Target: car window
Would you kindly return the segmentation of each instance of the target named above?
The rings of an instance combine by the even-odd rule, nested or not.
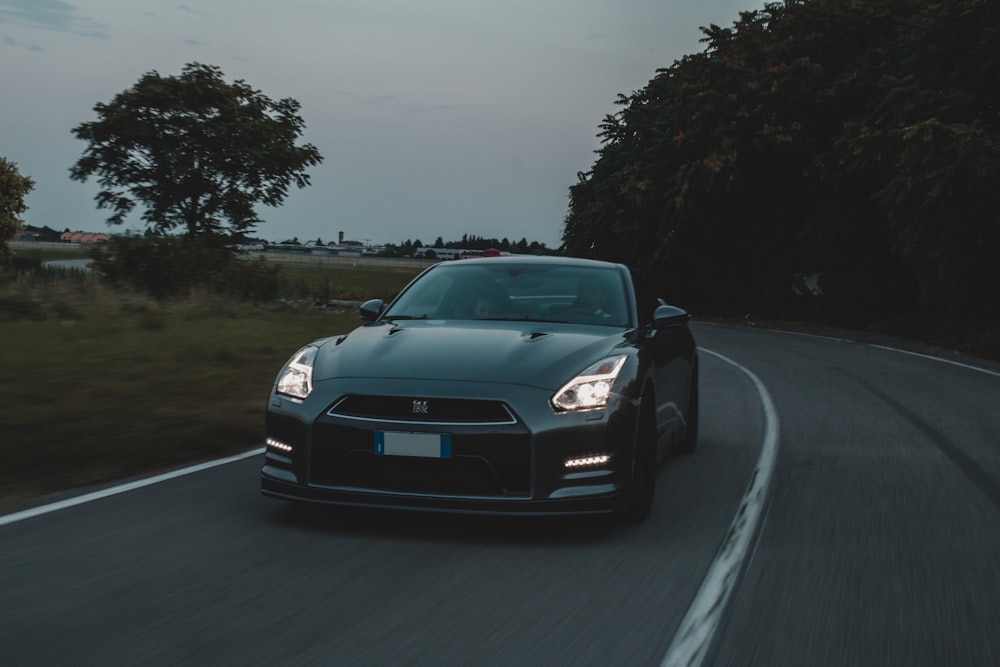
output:
[[[621,274],[617,270],[600,267],[573,267],[562,265],[497,263],[493,265],[465,264],[458,262],[439,265],[425,274],[400,296],[384,317],[459,319],[500,319],[550,321],[615,326],[630,326],[629,304]]]
[[[386,312],[385,317],[409,318],[416,319],[434,317],[441,307],[445,296],[453,286],[455,277],[449,273],[437,271],[430,271],[409,286],[407,290],[393,303],[391,308]]]

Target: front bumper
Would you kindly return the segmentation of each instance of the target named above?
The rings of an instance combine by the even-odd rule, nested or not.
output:
[[[312,486],[286,482],[270,476],[265,465],[261,478],[261,493],[267,497],[346,507],[355,507],[446,512],[460,514],[503,515],[543,515],[606,514],[613,512],[618,505],[620,493],[616,491],[589,496],[543,500],[482,497],[437,496],[365,491],[361,490]]]
[[[507,388],[506,396],[494,386],[488,400],[501,400],[515,417],[513,423],[488,425],[407,423],[344,419],[327,411],[343,394],[326,392],[327,401],[294,403],[272,395],[267,418],[267,435],[291,450],[267,447],[261,475],[261,490],[264,495],[289,500],[336,505],[503,515],[597,514],[615,512],[630,478],[636,407],[631,401],[614,398],[606,409],[572,414],[554,414],[547,406],[548,392],[524,387]],[[449,460],[374,455],[372,442],[376,431],[402,431],[414,433],[449,433],[455,455]],[[408,387],[396,382],[360,388],[375,395],[430,396],[432,400],[457,393],[454,385]],[[605,465],[567,469],[566,459],[606,453],[610,458]],[[474,387],[464,387],[461,397],[475,397]]]

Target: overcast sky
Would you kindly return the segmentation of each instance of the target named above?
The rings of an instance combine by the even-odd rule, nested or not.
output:
[[[108,211],[95,208],[96,182],[72,182],[67,172],[86,146],[70,134],[74,126],[96,118],[92,108],[135,84],[144,73],[178,74],[187,62],[218,65],[227,80],[242,79],[273,99],[291,97],[301,102],[307,140],[317,146],[325,161],[310,170],[312,186],[291,192],[281,208],[261,208],[258,235],[271,241],[345,238],[376,243],[459,239],[463,233],[559,246],[570,186],[593,165],[599,122],[615,109],[616,96],[643,88],[658,69],[702,48],[700,26],[733,24],[740,11],[763,6],[748,0],[190,0],[180,4],[161,0],[0,0],[0,153],[36,182],[24,218],[28,224],[77,231],[107,231]]]

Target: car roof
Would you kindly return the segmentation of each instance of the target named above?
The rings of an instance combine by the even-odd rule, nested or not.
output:
[[[485,265],[508,264],[541,264],[557,266],[577,267],[612,268],[627,272],[627,268],[621,264],[591,259],[562,256],[513,255],[489,257],[479,257],[441,262],[442,264],[457,265]]]

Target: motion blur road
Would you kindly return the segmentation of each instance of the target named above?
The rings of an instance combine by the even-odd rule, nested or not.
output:
[[[703,664],[716,665],[999,665],[1000,654],[1000,369],[976,363],[983,370],[846,340],[698,324],[695,331],[702,353],[702,431],[696,454],[670,460],[661,468],[653,516],[641,526],[623,528],[608,521],[475,518],[297,508],[258,496],[258,456],[39,516],[0,523],[0,656],[4,664],[589,665],[660,665],[726,534],[758,462],[766,427],[760,394],[748,375],[718,355],[739,363],[763,381],[777,409],[781,437],[764,523]]]

